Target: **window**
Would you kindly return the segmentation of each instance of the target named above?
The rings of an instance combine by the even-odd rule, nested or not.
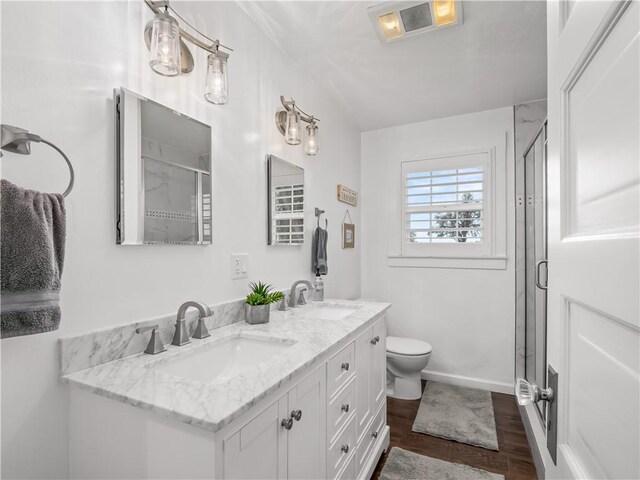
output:
[[[402,174],[401,251],[403,255],[457,257],[483,256],[489,254],[491,239],[490,156],[489,151],[422,160],[402,162],[401,167]]]

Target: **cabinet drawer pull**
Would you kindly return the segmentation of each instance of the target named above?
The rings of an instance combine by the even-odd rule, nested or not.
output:
[[[348,413],[350,408],[350,405],[348,404],[343,404],[341,408],[343,412]]]
[[[293,410],[291,413],[291,418],[295,420],[296,421],[300,421],[302,417],[302,411],[300,410]]]
[[[291,430],[293,425],[293,419],[291,418],[287,418],[289,419],[283,419],[281,423],[282,427],[286,429],[287,430]]]
[[[350,364],[347,362],[343,363],[342,362],[341,369],[347,371],[348,371],[350,367]]]
[[[376,431],[374,431],[371,435],[374,439],[378,437],[378,432]]]
[[[349,445],[342,445],[341,450],[344,453],[348,453],[349,451]]]

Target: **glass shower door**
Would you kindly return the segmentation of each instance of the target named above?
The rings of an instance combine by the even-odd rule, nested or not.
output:
[[[547,276],[547,245],[546,174],[546,123],[525,155],[525,242],[526,282],[525,359],[525,379],[543,388],[546,384],[546,332],[547,300],[546,294]],[[541,418],[545,420],[545,401],[535,404]]]

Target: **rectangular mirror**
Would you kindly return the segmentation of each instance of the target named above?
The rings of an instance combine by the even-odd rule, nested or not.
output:
[[[114,89],[114,98],[116,125],[117,199],[116,219],[117,243],[124,245],[172,244],[189,245],[206,245],[212,242],[211,167],[211,127],[187,116],[123,88]]]
[[[304,169],[281,159],[273,155],[267,155],[268,201],[268,245],[302,245],[304,241]]]

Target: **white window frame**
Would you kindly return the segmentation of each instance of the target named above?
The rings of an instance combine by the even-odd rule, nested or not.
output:
[[[425,156],[415,159],[400,161],[397,166],[397,192],[395,204],[396,227],[391,242],[392,251],[389,255],[389,265],[400,267],[468,268],[489,269],[506,269],[506,233],[505,196],[506,182],[505,165],[497,166],[496,147],[487,147]],[[482,204],[483,226],[483,241],[479,243],[431,243],[411,244],[406,239],[405,176],[410,170],[423,171],[449,170],[474,167],[483,166],[483,200]],[[496,207],[502,204],[501,208]]]

